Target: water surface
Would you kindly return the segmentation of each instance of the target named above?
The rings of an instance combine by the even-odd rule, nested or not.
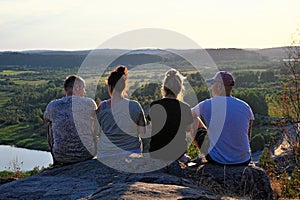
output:
[[[50,163],[51,165],[53,162],[52,157],[50,153],[45,151],[31,150],[24,148],[19,148],[11,146],[5,145],[0,145],[0,171],[7,170],[11,171],[15,171],[17,167],[18,168],[22,171],[26,171],[31,170],[35,167],[48,167]]]

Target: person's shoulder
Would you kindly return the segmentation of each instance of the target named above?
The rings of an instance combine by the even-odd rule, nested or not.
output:
[[[190,108],[190,106],[187,102],[181,101],[178,102],[182,105],[180,106],[184,106]]]
[[[95,103],[96,104],[94,99],[93,99],[89,97],[85,97],[87,100],[88,101],[92,103]]]
[[[96,104],[95,100],[89,97],[84,97],[87,102],[95,109],[97,108],[97,104]]]
[[[87,107],[85,106],[91,107],[95,110],[97,108],[97,104],[96,103],[92,98],[86,97],[72,96],[72,104],[74,104],[79,106],[81,105]]]
[[[203,109],[203,108],[205,109],[209,109],[212,103],[211,103],[213,100],[213,98],[208,98],[210,99],[206,99],[202,101],[201,101],[192,108],[192,110]]]
[[[96,112],[97,114],[104,110],[104,109],[112,107],[111,106],[111,99],[107,99],[109,100],[104,100],[100,102],[96,110]]]
[[[240,105],[238,106],[246,108],[248,109],[251,109],[250,105],[248,103],[241,99],[234,97],[231,98],[234,99],[236,105]]]
[[[200,101],[197,105],[197,106],[204,105],[211,104],[211,103],[213,99],[214,98],[209,98],[207,99],[206,99],[202,101]]]
[[[63,96],[63,98],[51,100],[48,104],[48,107],[54,106],[58,104],[61,104],[63,102],[64,98]]]
[[[88,97],[76,97],[84,101],[94,101],[92,98]]]
[[[237,103],[243,104],[244,105],[249,106],[248,103],[243,100],[236,97],[231,97],[231,99],[235,101]]]
[[[156,104],[161,104],[162,100],[163,99],[157,99],[159,100],[155,100],[150,103],[150,106],[152,106]]]
[[[95,103],[95,102],[92,98],[88,97],[76,97],[83,102]]]
[[[141,106],[139,102],[138,101],[125,98],[125,100],[129,102],[129,104],[135,106],[140,107]]]

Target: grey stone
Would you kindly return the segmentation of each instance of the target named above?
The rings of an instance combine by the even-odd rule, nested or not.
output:
[[[83,162],[45,170],[39,174],[0,185],[0,199],[44,199],[48,200],[57,199],[151,199],[221,199],[225,196],[240,197],[244,195],[247,196],[251,191],[260,194],[258,195],[251,193],[252,197],[268,197],[269,187],[265,174],[259,170],[252,175],[249,170],[240,169],[232,170],[226,169],[226,179],[223,178],[223,168],[208,165],[193,171],[188,168],[182,169],[183,174],[187,173],[189,175],[184,177],[175,164],[169,167],[150,172],[138,173],[131,173],[109,167],[97,160],[91,160]],[[134,157],[123,160],[116,160],[116,163],[124,168],[133,167],[132,163],[137,163],[138,171],[146,167],[145,165],[151,165],[156,166],[159,162],[152,161],[151,164],[147,160],[140,158]],[[232,193],[221,191],[229,188],[233,189]],[[220,190],[215,190],[217,189],[211,185],[220,186]],[[241,171],[245,171],[246,176],[243,176]],[[257,183],[257,180],[261,182],[266,181],[265,183]],[[252,181],[252,185],[246,185]],[[243,185],[238,188],[239,183]],[[250,186],[250,190],[245,189]]]
[[[215,194],[229,196],[247,197],[251,199],[272,199],[272,191],[269,180],[264,170],[258,167],[252,165],[246,166],[221,166],[207,163],[198,167],[196,174],[197,184],[205,187],[209,189],[215,193]]]

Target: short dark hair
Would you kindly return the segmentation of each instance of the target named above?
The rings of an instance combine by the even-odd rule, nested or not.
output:
[[[80,76],[76,75],[71,75],[67,76],[64,82],[64,88],[66,92],[68,89],[73,89],[74,85],[76,81],[79,82],[77,81],[83,82],[83,80]]]

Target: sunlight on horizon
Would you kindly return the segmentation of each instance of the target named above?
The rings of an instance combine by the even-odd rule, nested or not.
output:
[[[72,1],[68,0],[0,0],[0,24],[1,28],[0,35],[1,50],[49,49],[58,50],[70,50],[93,49],[112,37],[125,32],[145,28],[159,28],[174,31],[184,35],[195,41],[203,48],[268,48],[289,45],[292,35],[300,25],[300,12],[298,12],[300,1],[295,0],[279,1],[264,0],[260,1],[256,0],[247,2],[234,0],[222,0],[200,1],[194,0],[183,2],[178,0],[162,2],[158,0],[143,2],[137,0],[114,2],[116,1],[105,1],[91,0],[87,1],[79,0]]]

